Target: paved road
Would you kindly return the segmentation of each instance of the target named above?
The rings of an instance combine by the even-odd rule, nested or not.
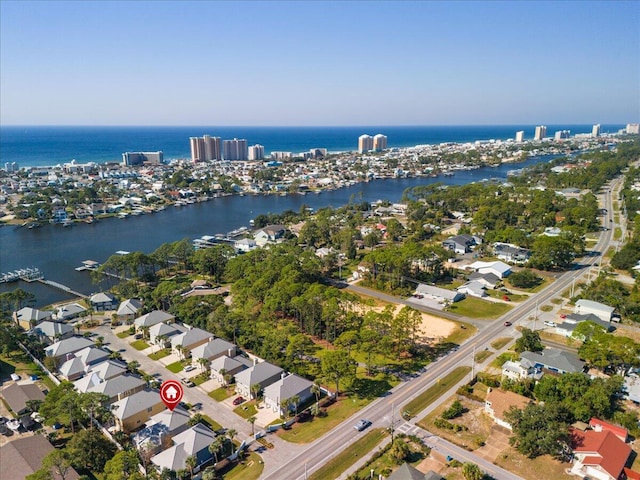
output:
[[[498,336],[503,336],[507,333],[515,338],[517,325],[535,311],[535,306],[544,304],[571,286],[575,279],[583,275],[585,271],[596,263],[611,244],[613,229],[602,232],[592,254],[587,256],[571,270],[558,276],[555,282],[533,297],[515,306],[515,308],[492,323],[482,322],[483,327],[477,335],[464,343],[458,350],[431,365],[426,373],[417,378],[399,385],[390,391],[388,395],[373,402],[321,438],[307,446],[289,462],[283,462],[275,471],[271,468],[265,471],[262,478],[273,480],[305,479],[307,473],[312,473],[346,447],[356,441],[362,434],[355,431],[353,425],[360,418],[366,418],[372,421],[375,427],[389,427],[392,409],[397,412],[402,411],[402,406],[416,397],[456,367],[460,365],[471,364],[474,350],[481,350],[488,346]],[[446,455],[445,450],[453,453],[452,457],[478,464],[498,480],[507,479],[518,479],[518,476],[489,463],[485,460],[438,437],[431,436],[430,444]],[[605,196],[605,207],[609,212],[602,221],[608,226],[613,218],[611,192],[621,184],[621,179],[617,179]],[[407,302],[377,291],[368,291],[362,287],[358,286],[351,289],[391,302],[405,304]],[[507,321],[513,323],[509,328],[502,325]],[[443,312],[432,312],[441,316]]]

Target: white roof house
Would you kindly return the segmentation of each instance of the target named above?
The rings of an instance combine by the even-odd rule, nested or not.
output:
[[[56,319],[61,320],[69,319],[77,317],[86,312],[86,308],[77,303],[69,303],[59,307],[54,315]]]
[[[140,308],[142,308],[142,304],[141,300],[135,299],[127,299],[120,303],[116,313],[119,316],[131,316],[136,315]]]
[[[52,311],[45,311],[29,307],[23,307],[23,308],[13,313],[14,321],[26,329],[31,328],[31,325],[36,324],[44,320],[50,319],[52,316]]]
[[[196,467],[210,460],[213,456],[208,449],[209,445],[215,440],[217,434],[202,424],[198,424],[177,435],[173,438],[174,446],[159,453],[151,458],[151,462],[157,466],[161,470],[165,468],[176,471],[186,468],[186,459],[190,456],[196,456]]]
[[[579,299],[575,305],[574,312],[578,314],[587,314],[591,313],[599,317],[600,319],[608,322],[611,321],[615,308],[595,301],[584,299]]]
[[[192,349],[191,353],[194,360],[198,360],[200,358],[204,358],[208,360],[212,360],[225,355],[229,357],[234,357],[237,353],[237,349],[236,345],[220,338],[216,338],[208,342],[200,345]]]
[[[480,298],[487,296],[486,289],[485,285],[479,281],[471,281],[462,285],[456,289],[460,293]]]
[[[419,284],[416,289],[416,293],[423,295],[428,298],[442,302],[447,301],[451,302],[455,302],[463,299],[464,295],[461,293],[454,290],[450,290],[434,286],[423,284]]]
[[[173,350],[177,349],[178,345],[182,346],[186,350],[190,351],[196,347],[207,342],[213,338],[213,334],[204,330],[197,328],[192,328],[180,334],[176,335],[171,338],[171,345]]]
[[[90,304],[91,302],[92,307],[98,310],[104,310],[114,308],[118,300],[112,294],[104,292],[100,292],[93,295],[89,298]]]
[[[176,335],[178,335],[187,331],[187,327],[177,323],[159,323],[154,325],[149,328],[149,332],[150,342],[156,344],[160,344],[160,337],[164,337],[165,341]]]
[[[88,347],[94,346],[94,342],[84,337],[76,336],[61,340],[45,348],[45,355],[56,358],[61,358],[69,354],[72,354],[85,348]]]
[[[278,380],[284,371],[283,369],[268,362],[260,362],[247,369],[240,372],[234,375],[236,383],[236,389],[240,395],[242,395],[248,398],[253,398],[253,394],[251,390],[251,386],[256,384],[263,388],[273,383]]]
[[[73,326],[61,322],[43,321],[33,328],[32,332],[39,336],[48,338],[50,340],[64,339],[72,335],[74,330]]]
[[[491,273],[502,279],[508,276],[511,272],[511,266],[501,261],[489,262],[479,261],[475,261],[466,268],[472,269],[479,273]]]
[[[172,322],[176,317],[164,311],[159,310],[155,310],[135,319],[134,322],[135,326],[139,329],[145,327],[151,327],[159,323]]]
[[[190,416],[188,412],[180,407],[176,407],[173,411],[166,409],[152,416],[146,423],[146,427],[135,434],[132,440],[137,449],[145,448],[146,449],[151,449],[152,453],[158,453],[161,449],[163,442],[184,431],[188,428],[188,423]]]
[[[102,381],[107,380],[124,374],[127,370],[126,365],[118,361],[114,360],[109,360],[93,365],[89,367],[88,373],[97,375]]]
[[[295,396],[299,397],[297,404],[298,406],[312,396],[311,389],[313,382],[294,374],[290,374],[271,384],[264,388],[264,397],[266,406],[276,412],[282,414],[281,403]]]

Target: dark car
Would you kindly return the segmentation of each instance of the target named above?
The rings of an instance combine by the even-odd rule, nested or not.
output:
[[[369,427],[372,423],[371,421],[364,419],[360,419],[354,426],[354,428],[358,431],[362,431]]]
[[[508,321],[505,321],[503,325],[506,327],[508,327],[512,325],[512,323]]]
[[[244,402],[246,400],[241,396],[237,396],[233,401],[233,405],[238,405]]]

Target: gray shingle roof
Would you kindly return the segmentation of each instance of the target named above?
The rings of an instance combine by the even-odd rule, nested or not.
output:
[[[279,375],[283,372],[283,369],[267,362],[261,362],[235,375],[236,382],[241,384],[250,386],[256,384],[260,384],[272,376]]]
[[[152,407],[157,405],[162,402],[159,393],[151,390],[143,390],[113,403],[112,408],[113,415],[121,420],[126,419],[140,412],[147,410]]]
[[[278,404],[310,388],[314,383],[310,381],[294,374],[291,374],[264,388],[264,397],[269,398],[277,402]]]
[[[582,372],[586,362],[579,360],[577,356],[569,352],[551,348],[547,348],[541,352],[524,352],[520,353],[522,366],[533,366],[540,365],[548,369],[571,373]]]

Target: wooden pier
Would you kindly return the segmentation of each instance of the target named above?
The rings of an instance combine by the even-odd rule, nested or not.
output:
[[[43,278],[36,280],[41,283],[63,291],[70,294],[84,299],[88,298],[88,296],[79,292],[72,290],[71,288],[57,282],[49,280],[46,280]]]

